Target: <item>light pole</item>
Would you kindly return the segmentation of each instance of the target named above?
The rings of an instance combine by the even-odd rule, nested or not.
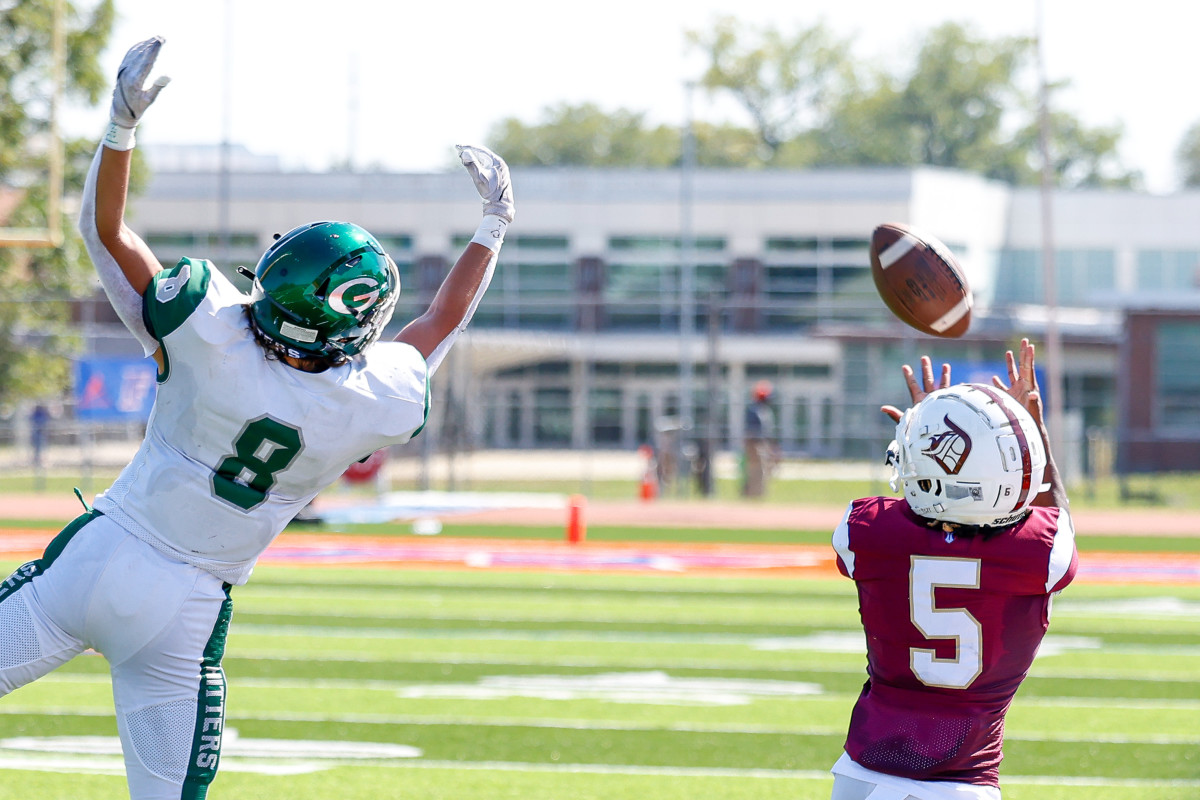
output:
[[[695,83],[690,81],[685,84],[685,123],[683,129],[680,180],[680,276],[679,289],[680,341],[679,384],[679,442],[681,446],[693,425],[693,382],[694,364],[691,344],[695,334],[695,240],[693,224],[694,188],[693,183],[696,157],[693,124],[693,98]],[[683,459],[676,461],[683,467]],[[683,479],[678,485],[683,486]]]
[[[1044,23],[1043,18],[1044,2],[1037,0],[1036,47],[1039,81],[1039,147],[1042,159],[1040,180],[1041,234],[1044,303],[1046,311],[1045,336],[1045,360],[1048,394],[1046,398],[1047,422],[1051,450],[1062,465],[1066,457],[1062,450],[1063,434],[1064,383],[1062,373],[1062,347],[1058,322],[1057,276],[1053,227],[1052,196],[1054,181],[1050,149],[1049,94],[1044,55]]]

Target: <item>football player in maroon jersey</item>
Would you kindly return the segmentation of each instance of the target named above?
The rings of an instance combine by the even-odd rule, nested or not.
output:
[[[998,769],[1001,759],[1005,715],[1048,627],[1052,597],[1073,579],[1078,563],[1067,499],[1051,455],[1034,368],[1034,346],[1024,339],[1017,355],[1007,352],[1008,382],[994,377],[993,385],[951,384],[948,364],[936,384],[929,359],[923,356],[921,384],[908,365],[903,368],[914,406],[904,412],[887,405],[882,410],[897,422],[896,439],[888,451],[894,470],[893,489],[902,489],[904,498],[876,497],[853,501],[832,537],[840,572],[856,581],[861,619],[866,637],[868,678],[852,712],[844,753],[834,766],[833,800],[1000,800]]]

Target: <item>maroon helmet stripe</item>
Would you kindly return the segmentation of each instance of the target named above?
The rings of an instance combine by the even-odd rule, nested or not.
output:
[[[994,400],[999,406],[1009,420],[1020,449],[1022,465],[1022,479],[1021,490],[1012,511],[1016,511],[1022,508],[1031,489],[1032,477],[1032,460],[1029,446],[1025,432],[1015,414],[1010,410],[996,391],[990,387],[982,384],[970,384]]]

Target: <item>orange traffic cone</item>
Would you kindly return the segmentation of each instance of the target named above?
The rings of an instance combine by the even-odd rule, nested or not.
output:
[[[639,454],[646,458],[646,464],[640,484],[640,499],[644,501],[650,501],[656,498],[658,493],[657,465],[653,453],[653,449],[644,444],[639,450]]]
[[[584,541],[586,537],[586,522],[585,517],[586,497],[579,495],[572,495],[568,502],[568,515],[566,535],[567,541],[574,544]]]

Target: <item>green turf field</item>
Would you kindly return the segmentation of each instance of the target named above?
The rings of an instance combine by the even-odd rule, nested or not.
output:
[[[864,658],[850,581],[759,578],[261,567],[249,585],[234,589],[235,614],[225,664],[229,682],[226,755],[210,799],[291,800],[298,798],[473,798],[663,800],[703,797],[805,800],[829,797],[828,769],[839,753],[849,711],[864,677]],[[1200,797],[1200,587],[1078,585],[1058,599],[1050,635],[1009,716],[1003,779],[1006,800],[1182,800]],[[99,657],[85,656],[0,702],[0,798],[125,799],[106,665]]]
[[[1200,473],[1154,473],[1082,481],[1069,487],[1073,507],[1077,509],[1106,508],[1151,508],[1200,509]],[[581,493],[594,500],[632,500],[637,498],[638,485],[634,475],[626,480],[600,479],[583,481],[562,479],[460,480],[453,486],[448,485],[443,476],[435,475],[429,488],[439,490],[542,492],[561,494]],[[773,479],[766,496],[749,501],[755,504],[819,504],[890,493],[885,480],[879,479],[818,480],[807,477],[801,479]],[[43,492],[49,494],[70,494],[74,487],[80,487],[88,497],[105,488],[115,479],[118,470],[107,468],[85,475],[63,473],[44,476],[11,473],[0,475],[0,492]],[[739,479],[723,478],[715,482],[714,499],[724,502],[742,502]],[[666,492],[665,497],[695,499],[699,497],[697,488],[685,482]],[[385,487],[389,490],[413,490],[414,486],[404,484]],[[369,497],[372,491],[367,487],[349,490]]]

